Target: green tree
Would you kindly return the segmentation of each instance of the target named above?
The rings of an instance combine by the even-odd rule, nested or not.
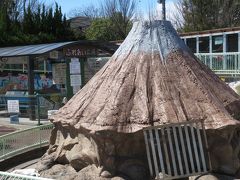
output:
[[[24,12],[23,23],[22,21],[23,27],[23,32],[27,34],[34,34],[36,32],[35,29],[34,16],[32,15],[34,15],[31,9],[30,4]]]
[[[92,24],[86,32],[86,38],[88,39],[105,40],[120,40],[125,39],[129,32],[132,26],[132,21],[134,17],[136,9],[136,1],[134,0],[104,0],[103,2],[102,0],[101,8],[96,8],[92,5],[87,7],[83,9],[74,9],[72,13],[71,14],[72,17],[81,16],[85,16],[89,17],[92,21]]]
[[[8,12],[9,6],[10,3],[8,1],[4,0],[2,0],[0,4],[0,32],[8,32],[9,28],[11,24]]]
[[[113,27],[112,21],[109,19],[104,18],[101,18],[93,20],[91,25],[86,31],[86,38],[89,40],[98,40],[107,41],[114,40],[118,39],[118,38],[112,27]]]
[[[57,2],[55,5],[55,9],[53,19],[52,25],[53,27],[52,32],[53,30],[54,35],[59,36],[59,33],[61,33],[60,30],[61,32],[60,28],[61,30],[62,15],[60,6],[59,8]]]
[[[53,25],[53,11],[52,7],[47,11],[46,16],[46,18],[45,22],[46,26],[44,27],[46,27],[45,31],[46,33],[50,32],[53,33],[54,32]],[[44,21],[43,22],[44,24]]]
[[[177,7],[178,10],[183,19],[183,25],[181,30],[186,32],[191,31],[198,31],[219,28],[239,26],[240,24],[240,1],[238,0],[207,0],[209,1],[201,0],[179,0]]]
[[[120,39],[125,39],[128,34],[128,33],[131,28],[132,24],[131,20],[133,19],[135,13],[136,7],[136,1],[134,0],[105,0],[103,4],[102,5],[102,10],[105,18],[109,18],[110,19],[113,26],[115,32]]]
[[[63,20],[62,24],[64,37],[63,40],[74,40],[76,38],[73,31],[72,30],[70,26],[70,22],[68,21],[67,20],[66,15],[63,16]],[[84,39],[85,39],[84,35],[83,37],[79,37],[77,38]]]
[[[41,31],[41,23],[42,25],[41,20],[42,22],[41,17],[41,5],[38,5],[37,11],[38,12],[34,13],[34,26],[35,28],[34,29],[36,33],[42,32]]]
[[[46,31],[47,33],[46,19],[47,19],[46,12],[46,8],[44,4],[42,4],[41,19],[41,24],[40,22],[41,26],[41,31],[45,33]]]
[[[42,4],[37,0],[0,0],[0,46],[18,45],[22,44],[45,43],[59,41],[64,41],[73,40],[74,38],[73,34],[67,21],[66,16],[62,14],[61,7],[57,4],[55,4],[54,11],[52,7],[47,9],[44,4]]]

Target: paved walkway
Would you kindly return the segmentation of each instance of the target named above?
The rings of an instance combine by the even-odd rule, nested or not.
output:
[[[38,125],[38,120],[33,121],[28,118],[24,118],[20,117],[19,120],[19,124],[11,124],[10,121],[10,117],[0,117],[0,136],[14,131],[21,130],[33,127]],[[39,158],[38,158],[36,159],[35,159],[25,162],[22,163],[13,168],[9,169],[8,172],[12,172],[15,169],[35,168],[36,164],[39,160]],[[45,119],[41,119],[40,123],[43,124],[48,124],[50,123],[49,120]]]
[[[0,126],[2,126],[10,128],[14,128],[18,130],[21,130],[33,127],[33,126],[37,126],[38,125],[38,121],[36,120],[33,121],[28,118],[24,118],[20,117],[19,120],[19,124],[11,124],[10,122],[10,118],[8,117],[0,117]],[[43,119],[41,119],[40,123],[42,124],[46,124],[50,123],[49,120]]]

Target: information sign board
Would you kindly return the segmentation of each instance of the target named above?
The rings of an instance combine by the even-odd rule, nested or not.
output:
[[[19,113],[19,100],[7,100],[8,113]]]
[[[80,67],[80,63],[78,58],[73,58],[71,59],[70,68],[70,74],[80,74],[81,72]]]
[[[81,75],[70,75],[71,86],[81,86],[82,82],[81,81]]]

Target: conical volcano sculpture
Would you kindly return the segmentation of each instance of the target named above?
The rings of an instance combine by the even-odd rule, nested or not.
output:
[[[84,169],[92,164],[100,168],[99,173],[102,177],[118,174],[123,174],[133,179],[147,179],[148,171],[145,148],[142,131],[144,127],[195,120],[204,120],[206,128],[213,132],[223,129],[224,136],[230,148],[232,139],[227,135],[236,133],[239,123],[235,118],[240,116],[240,97],[223,82],[207,67],[198,60],[189,50],[177,34],[169,21],[142,21],[134,23],[133,28],[126,39],[105,66],[62,108],[50,120],[56,125],[51,137],[50,148],[41,161],[45,162],[45,166],[41,166],[41,171],[55,164],[69,164],[79,175]],[[239,166],[239,158],[235,164],[228,169],[235,174]],[[225,161],[215,163],[216,169],[221,169],[222,163],[226,166]],[[132,174],[132,169],[137,169],[139,173]],[[230,153],[227,160],[232,161]]]

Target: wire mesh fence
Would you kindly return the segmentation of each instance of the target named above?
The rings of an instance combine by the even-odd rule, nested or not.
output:
[[[47,145],[49,143],[50,133],[54,126],[53,124],[49,124],[45,125],[39,126],[32,128],[31,128],[24,130],[11,133],[6,135],[0,136],[0,161],[28,151],[31,150]]]

